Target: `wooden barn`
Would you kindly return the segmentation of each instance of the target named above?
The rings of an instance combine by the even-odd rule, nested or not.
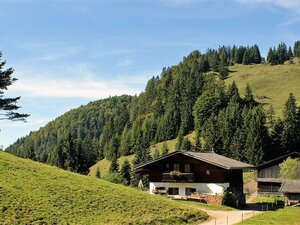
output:
[[[150,161],[144,164],[135,167],[135,171],[141,175],[148,174],[150,182],[149,187],[149,191],[151,194],[162,193],[172,196],[188,196],[196,192],[210,195],[223,194],[224,189],[227,189],[235,194],[236,199],[240,201],[240,205],[244,201],[243,186],[243,175],[242,173],[244,169],[252,169],[254,166],[241,162],[212,152],[177,151]]]
[[[258,193],[265,194],[280,194],[279,190],[280,188],[282,183],[282,179],[280,179],[279,172],[280,171],[279,164],[280,164],[289,157],[294,158],[300,158],[300,153],[296,152],[292,152],[292,153],[287,154],[277,158],[271,160],[261,164],[256,167],[257,169],[257,183]]]
[[[280,193],[284,193],[283,194],[285,197],[285,205],[288,206],[295,205],[300,203],[300,180],[288,180],[283,182],[279,190]]]

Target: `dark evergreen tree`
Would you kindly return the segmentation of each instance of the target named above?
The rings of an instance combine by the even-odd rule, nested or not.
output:
[[[196,152],[197,151],[201,151],[201,146],[200,135],[199,131],[196,131],[195,144],[194,148]]]
[[[277,48],[277,56],[278,58],[277,63],[279,64],[283,64],[287,59],[287,48],[286,44],[282,42],[282,43],[279,44]]]
[[[287,60],[289,60],[293,59],[294,55],[293,56],[292,48],[289,46],[287,54]]]
[[[112,158],[109,170],[110,173],[118,173],[119,171],[119,165],[118,160],[115,156],[114,158]]]
[[[296,41],[294,45],[294,56],[296,57],[300,57],[300,41]]]
[[[155,148],[154,155],[153,153],[153,158],[156,159],[156,158],[160,157],[160,153],[158,149],[159,148]]]
[[[2,59],[2,52],[0,52],[0,113],[0,120],[25,121],[26,119],[29,115],[27,114],[23,114],[15,112],[21,107],[17,105],[17,103],[20,98],[21,97],[9,98],[5,98],[4,95],[4,91],[18,79],[12,77],[13,72],[14,72],[13,68],[4,69],[5,65],[6,65],[6,61],[1,61]]]
[[[101,179],[101,174],[99,168],[100,167],[97,167],[95,177]]]
[[[269,48],[269,50],[267,56],[267,62],[271,64],[271,65],[275,65],[278,64],[278,60],[277,53],[275,49]]]
[[[244,53],[243,58],[243,62],[242,60],[243,65],[249,65],[251,61],[250,60],[250,53],[248,47]]]
[[[297,151],[299,147],[300,143],[300,121],[298,109],[296,104],[296,100],[293,94],[291,92],[285,104],[285,108],[283,118],[283,123],[284,127],[283,130],[282,143],[285,149],[289,152]]]
[[[255,102],[254,97],[252,93],[252,90],[249,84],[247,83],[245,91],[244,103],[245,102],[247,106],[251,107],[256,105],[256,100]]]
[[[162,156],[167,155],[169,151],[168,146],[166,142],[164,142],[162,146],[161,155]]]
[[[27,158],[31,159],[32,160],[36,160],[36,156],[35,151],[33,145],[31,145],[27,153]]]
[[[184,138],[181,145],[181,150],[186,150],[184,151],[188,150],[190,150],[194,147],[193,146],[189,139],[188,138]]]
[[[125,186],[126,185],[130,185],[131,177],[131,167],[129,161],[126,159],[123,164],[120,171],[120,174],[124,181]]]
[[[177,139],[177,142],[175,148],[176,151],[178,151],[182,149],[182,145],[184,138],[183,133],[180,129]]]

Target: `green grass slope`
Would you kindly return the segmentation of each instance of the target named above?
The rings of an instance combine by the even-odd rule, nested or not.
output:
[[[0,152],[0,224],[7,224],[11,225],[16,224],[187,224],[207,219],[207,215],[199,210],[186,206],[186,207],[174,201],[158,196],[152,196],[147,193],[131,188],[109,183],[92,177],[88,177],[61,170],[57,168],[34,162],[30,160],[21,159],[4,152]]]
[[[298,207],[285,207],[285,208],[277,210],[278,211],[269,211],[265,213],[260,214],[237,224],[238,225],[262,225],[260,224],[269,225],[299,225],[300,223],[300,218],[299,216],[300,212],[300,208]]]
[[[286,63],[283,65],[276,65],[272,66],[268,64],[248,65],[247,66],[238,64],[229,68],[230,71],[229,78],[225,80],[226,84],[232,83],[234,81],[236,82],[242,95],[248,82],[251,87],[254,95],[259,102],[266,103],[265,109],[269,109],[271,103],[273,107],[277,116],[281,116],[284,108],[284,104],[288,97],[290,92],[292,92],[296,98],[299,105],[300,99],[300,65],[299,61],[295,59],[295,63],[293,64]]]

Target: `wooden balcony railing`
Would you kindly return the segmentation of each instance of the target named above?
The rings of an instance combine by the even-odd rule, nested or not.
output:
[[[169,173],[163,173],[162,176],[162,182],[194,182],[195,180],[195,174],[193,173],[180,173],[180,176],[176,175],[173,175]]]

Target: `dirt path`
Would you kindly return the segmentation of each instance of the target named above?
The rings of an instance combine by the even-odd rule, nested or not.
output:
[[[202,210],[206,212],[212,218],[208,221],[200,224],[203,225],[230,225],[235,224],[249,218],[263,212],[258,211],[248,210],[226,211],[213,210],[201,209]]]

